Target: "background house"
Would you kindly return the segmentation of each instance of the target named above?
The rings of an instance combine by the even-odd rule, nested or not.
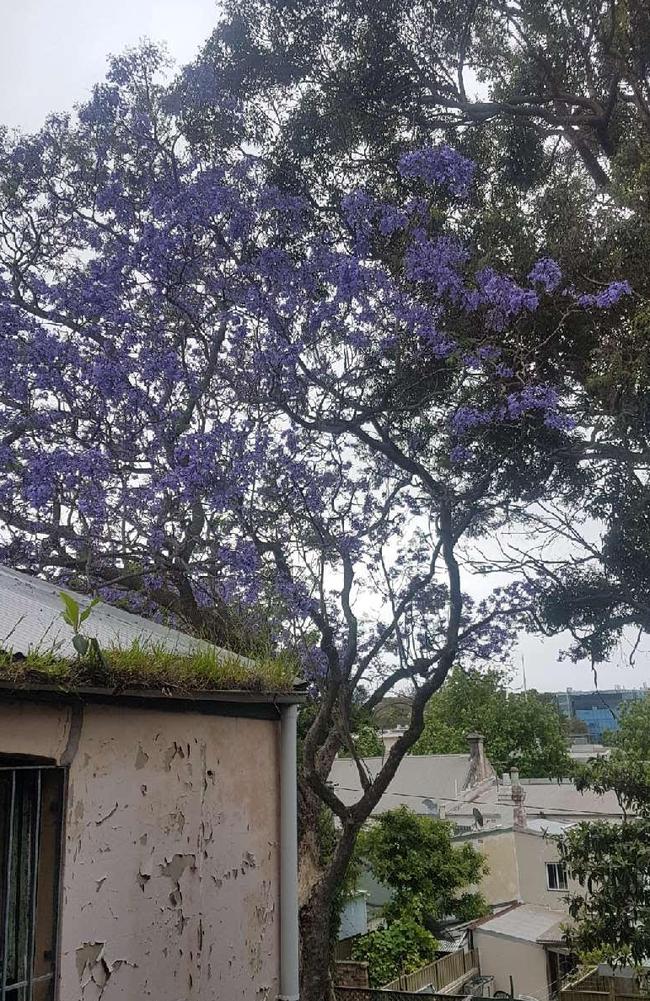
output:
[[[517,903],[495,915],[476,923],[472,935],[474,948],[478,951],[481,974],[493,977],[493,990],[507,992],[520,997],[531,997],[545,1001],[559,989],[563,978],[573,967],[562,941],[562,927],[567,919],[564,912],[537,905]]]
[[[281,799],[295,789],[295,743],[292,769],[282,774],[284,747],[295,731],[295,703],[301,699],[291,688],[271,692],[250,662],[250,690],[153,691],[146,687],[109,688],[100,684],[69,687],[6,663],[0,683],[0,851],[0,954],[4,956],[3,983],[24,984],[33,1001],[92,1001],[149,997],[162,1001],[220,998],[275,998],[282,991],[281,938],[297,928],[297,901],[291,897],[291,872],[280,870],[280,841],[295,838],[295,829],[281,823]],[[48,584],[5,571],[0,574],[3,637],[10,627],[12,653],[28,653],[34,633],[50,635],[59,628],[58,592]],[[88,620],[89,631],[128,642],[136,631],[143,642],[164,638],[167,649],[190,650],[190,638],[105,606]]]
[[[391,785],[375,809],[375,815],[404,804],[418,814],[442,818],[454,824],[457,842],[469,842],[486,857],[490,871],[476,888],[484,895],[493,913],[470,926],[472,943],[478,954],[481,975],[494,978],[493,989],[511,992],[510,977],[516,994],[545,1000],[556,992],[575,965],[563,942],[563,925],[568,922],[567,894],[578,888],[571,883],[560,860],[555,838],[574,824],[588,819],[621,820],[622,810],[614,793],[579,792],[572,780],[520,779],[516,771],[497,777],[486,756],[481,735],[472,734],[466,755],[407,756],[400,764]],[[337,794],[348,803],[361,794],[355,762],[345,758],[336,762],[332,773]],[[359,884],[367,893],[368,914],[375,918],[389,898],[389,890],[376,882],[370,873],[363,873]],[[371,774],[379,768],[382,759],[366,759]],[[452,933],[448,948],[456,946]]]

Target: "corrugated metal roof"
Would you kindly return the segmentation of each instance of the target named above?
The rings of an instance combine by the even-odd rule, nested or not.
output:
[[[557,941],[560,934],[559,926],[569,922],[569,918],[566,913],[538,906],[526,904],[521,904],[481,923],[474,931],[494,935],[502,935],[531,942],[550,941]],[[550,932],[553,937],[548,938]]]
[[[526,793],[524,804],[526,814],[529,820],[534,817],[562,823],[598,816],[620,816],[622,811],[614,792],[609,791],[602,795],[590,790],[579,792],[573,781],[567,780],[560,782],[546,779],[536,780],[525,779],[520,781]],[[512,824],[513,810],[510,785],[493,784],[482,787],[477,795],[472,797],[472,803],[478,807],[484,815],[496,811],[500,813],[504,824]],[[454,814],[461,811],[454,810]]]
[[[26,654],[31,651],[55,651],[62,657],[76,657],[72,643],[72,630],[62,619],[61,587],[0,565],[0,648],[8,652]],[[210,644],[168,627],[104,603],[95,606],[83,627],[84,635],[96,638],[102,648],[118,647],[127,648],[137,642],[146,647],[162,647],[169,652],[190,653],[199,649],[210,649]],[[64,588],[83,608],[91,601],[88,597]],[[224,656],[233,657],[228,651],[212,647]],[[244,658],[240,658],[243,662],[252,663]]]

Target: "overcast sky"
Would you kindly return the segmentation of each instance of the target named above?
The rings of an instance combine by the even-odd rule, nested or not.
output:
[[[146,37],[166,44],[172,56],[181,63],[191,60],[201,42],[211,33],[216,17],[216,0],[0,0],[0,120],[4,124],[29,130],[37,128],[49,110],[70,110],[74,104],[88,97],[93,84],[104,76],[107,55],[119,52]]]
[[[2,31],[0,35],[0,123],[25,130],[36,130],[48,112],[68,110],[89,96],[92,85],[104,76],[107,56],[134,45],[143,37],[166,44],[172,57],[179,63],[190,61],[215,24],[217,0],[0,0]],[[535,637],[524,637],[512,660],[521,681],[521,657],[524,656],[528,686],[544,690],[594,688],[593,677],[588,664],[574,665],[557,661],[563,640],[541,640]],[[645,641],[638,652],[635,667],[629,665],[630,642],[623,642],[609,665],[599,668],[599,687],[636,687],[650,680],[650,641]]]

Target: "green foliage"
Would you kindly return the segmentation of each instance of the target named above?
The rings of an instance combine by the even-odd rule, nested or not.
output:
[[[359,756],[363,757],[384,756],[384,746],[379,733],[375,727],[370,723],[364,723],[359,725],[355,733],[352,735],[356,752]],[[342,751],[342,756],[349,757],[350,753],[346,751]]]
[[[621,710],[618,730],[609,732],[607,736],[607,741],[616,751],[616,756],[623,754],[627,759],[637,762],[650,762],[650,694],[644,698],[626,703]]]
[[[425,965],[435,958],[437,942],[432,934],[412,919],[406,917],[395,920],[385,928],[373,932],[356,940],[352,952],[353,959],[368,962],[370,983],[372,987],[381,987],[395,979],[402,973],[412,972]]]
[[[87,620],[95,606],[100,603],[100,599],[96,597],[91,600],[86,608],[82,610],[81,606],[72,596],[67,593],[62,591],[60,597],[64,607],[61,615],[65,622],[72,628],[75,633],[79,633],[81,625]]]
[[[579,882],[581,889],[570,897],[569,911],[576,925],[567,932],[567,939],[573,951],[581,955],[595,953],[613,965],[638,965],[647,960],[650,935],[650,764],[628,759],[621,753],[611,760],[598,759],[579,769],[576,781],[579,789],[590,789],[598,793],[614,791],[626,813],[621,823],[598,821],[583,822],[568,830],[558,842],[561,859],[566,863],[570,876]]]
[[[486,904],[481,896],[465,889],[480,882],[481,877],[488,871],[485,859],[469,844],[455,845],[452,840],[453,825],[447,822],[415,814],[404,806],[383,814],[360,834],[357,851],[359,858],[369,867],[377,880],[392,890],[392,899],[383,912],[389,922],[407,918],[420,922],[431,930],[446,916],[453,914],[467,920],[485,913]]]
[[[64,607],[61,613],[62,618],[73,630],[72,644],[79,657],[86,660],[90,664],[99,669],[104,667],[103,656],[97,639],[93,637],[86,637],[81,632],[81,627],[91,614],[93,609],[99,602],[99,598],[93,598],[85,609],[70,595],[62,591],[60,597]]]
[[[535,692],[513,693],[506,688],[507,676],[502,670],[466,670],[456,667],[442,688],[430,701],[425,713],[425,728],[412,753],[421,754],[461,753],[467,750],[466,733],[479,730],[485,736],[487,753],[498,774],[516,767],[523,777],[558,777],[570,774],[572,766],[567,752],[562,719],[557,708]]]

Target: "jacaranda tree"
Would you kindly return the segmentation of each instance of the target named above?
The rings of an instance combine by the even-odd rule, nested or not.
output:
[[[161,54],[147,46],[113,62],[108,79],[73,117],[52,116],[34,137],[4,136],[0,153],[0,533],[2,561],[76,583],[152,614],[166,615],[206,637],[246,649],[245,636],[263,629],[267,644],[295,649],[312,684],[314,701],[301,751],[302,943],[304,1001],[323,1001],[328,991],[328,935],[332,904],[360,830],[423,727],[425,705],[457,659],[494,657],[518,628],[533,598],[524,580],[477,603],[466,594],[461,576],[463,539],[494,533],[515,512],[546,495],[575,489],[575,468],[563,446],[574,433],[554,387],[532,380],[535,324],[550,308],[586,323],[628,295],[620,281],[579,294],[550,259],[537,262],[525,285],[483,265],[464,237],[457,207],[481,180],[472,163],[443,145],[400,157],[401,199],[385,205],[358,190],[346,196],[336,228],[322,223],[315,202],[275,190],[265,179],[265,165],[249,150],[237,150],[240,108],[200,79],[191,97],[161,83]],[[410,722],[372,781],[350,736],[351,709],[368,711],[401,684],[413,692]],[[216,113],[231,139],[220,151],[193,147],[181,129],[190,99]],[[355,756],[364,792],[355,804],[344,806],[326,779],[340,748]],[[323,807],[336,816],[341,831],[327,864],[316,866],[316,839]]]

